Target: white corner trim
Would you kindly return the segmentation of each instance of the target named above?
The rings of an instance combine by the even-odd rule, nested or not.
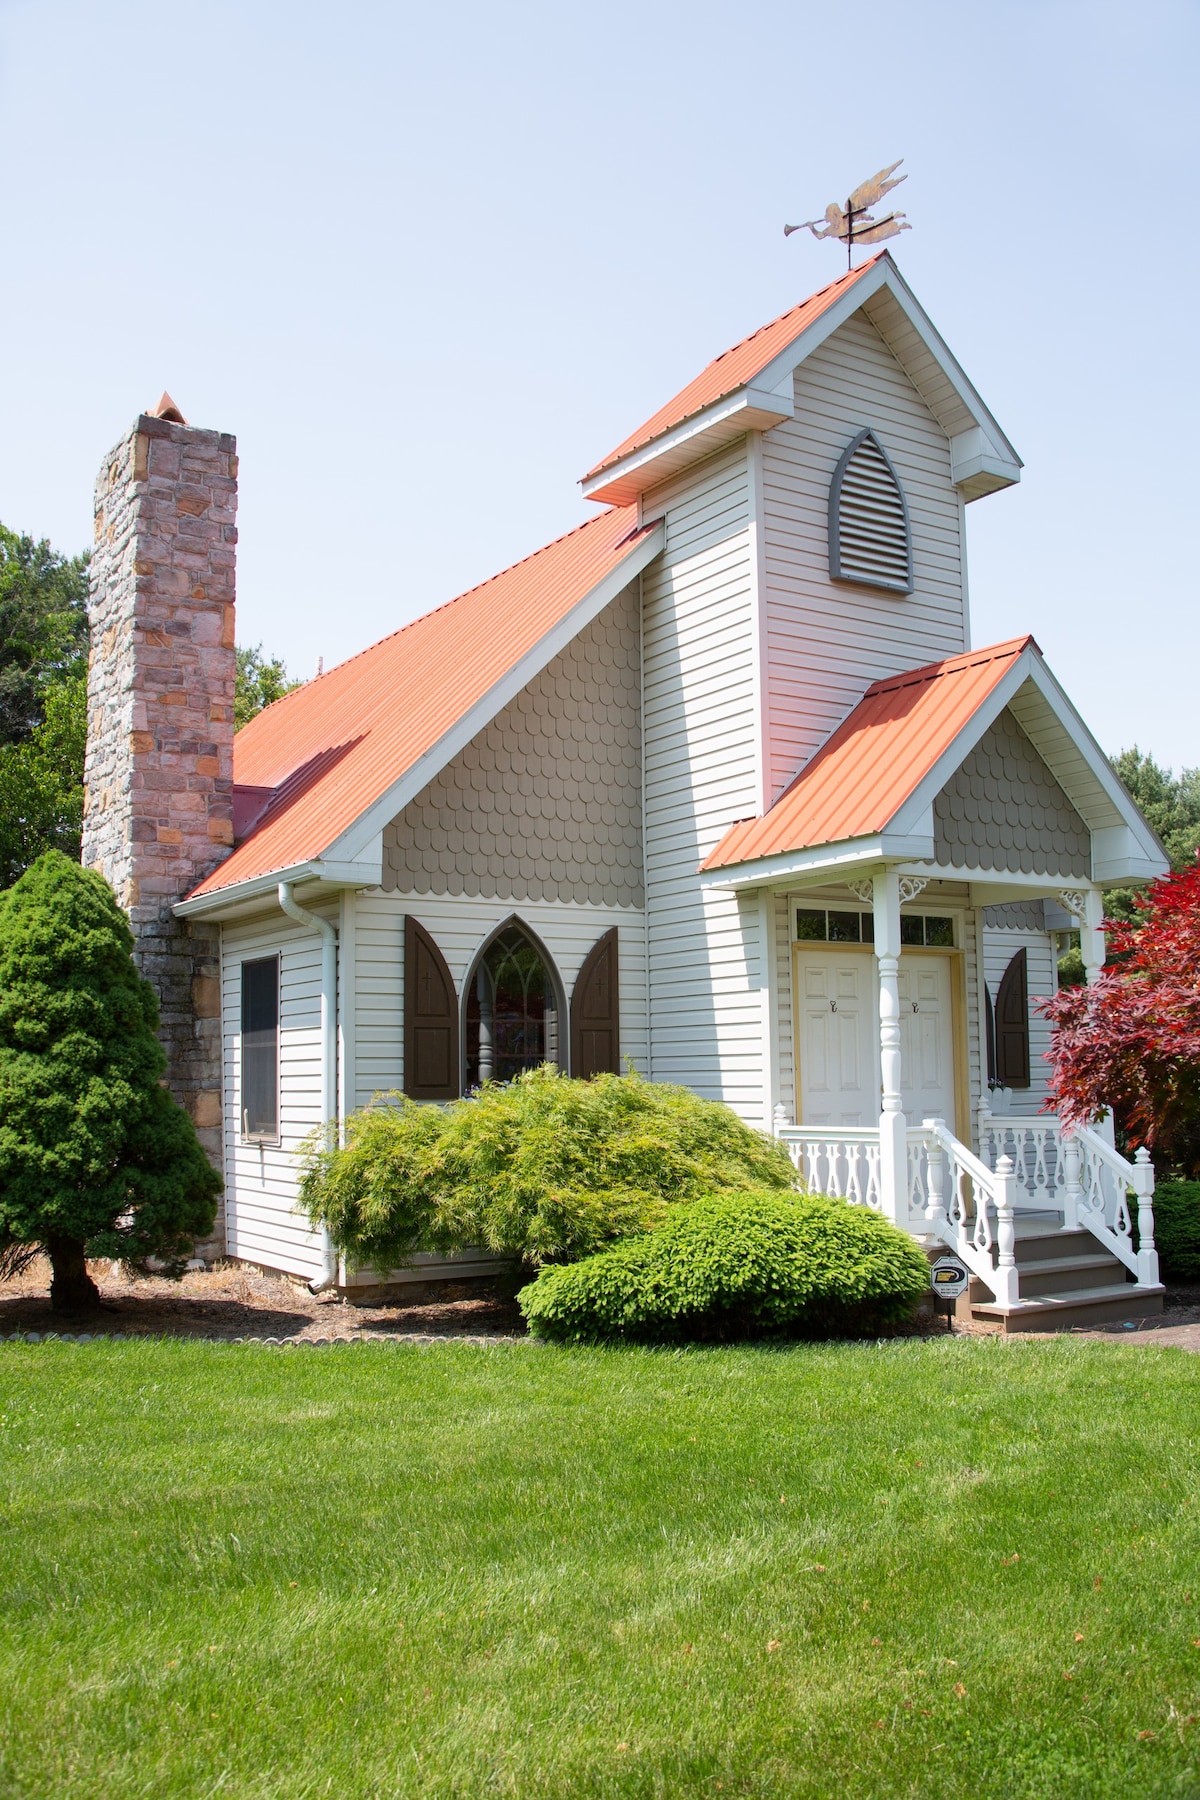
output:
[[[608,575],[574,605],[514,666],[416,762],[409,767],[323,852],[322,861],[331,868],[358,863],[389,822],[511,701],[662,552],[665,541],[665,524],[659,520]]]

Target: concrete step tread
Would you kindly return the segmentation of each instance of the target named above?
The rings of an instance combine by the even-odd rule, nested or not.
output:
[[[1091,1304],[1097,1305],[1112,1301],[1126,1302],[1132,1315],[1136,1315],[1139,1302],[1152,1297],[1161,1297],[1165,1290],[1161,1284],[1143,1286],[1121,1283],[1086,1289],[1069,1290],[1061,1294],[1044,1294],[1021,1300],[1014,1307],[1006,1308],[995,1302],[976,1302],[972,1310],[978,1315],[1012,1317],[1024,1314],[1043,1314]]]

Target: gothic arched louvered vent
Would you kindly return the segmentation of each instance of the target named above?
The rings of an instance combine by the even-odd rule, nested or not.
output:
[[[1006,1088],[1027,1088],[1031,1085],[1027,963],[1027,950],[1023,947],[1011,959],[1000,982],[995,1007],[995,1055],[997,1080]]]
[[[911,532],[904,492],[888,456],[873,433],[865,428],[847,446],[834,472],[829,501],[830,577],[907,594],[913,591]]]

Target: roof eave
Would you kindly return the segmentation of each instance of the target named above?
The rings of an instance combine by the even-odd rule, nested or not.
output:
[[[380,837],[377,853],[354,862],[317,858],[255,875],[206,892],[191,894],[175,904],[171,910],[180,918],[203,918],[217,920],[245,909],[249,903],[260,902],[272,896],[281,882],[312,881],[331,891],[347,887],[376,887],[382,882],[382,841]]]
[[[648,489],[752,430],[766,430],[794,416],[794,395],[792,390],[773,392],[757,383],[742,385],[616,462],[587,477],[580,484],[585,499],[620,506],[631,505]]]
[[[738,891],[775,885],[792,878],[808,878],[825,872],[852,873],[864,867],[896,862],[931,861],[934,854],[933,836],[885,831],[867,836],[826,843],[699,871],[702,886],[716,890]]]

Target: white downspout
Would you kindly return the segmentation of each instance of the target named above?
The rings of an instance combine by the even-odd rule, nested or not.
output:
[[[285,881],[278,884],[278,900],[283,911],[299,924],[316,929],[322,937],[321,996],[320,1005],[321,1033],[321,1120],[327,1126],[336,1122],[338,1107],[337,1076],[337,931],[332,923],[298,904],[293,895],[293,882]],[[319,1279],[309,1283],[309,1291],[316,1294],[336,1285],[339,1269],[339,1259],[327,1228],[321,1227],[322,1267]]]

